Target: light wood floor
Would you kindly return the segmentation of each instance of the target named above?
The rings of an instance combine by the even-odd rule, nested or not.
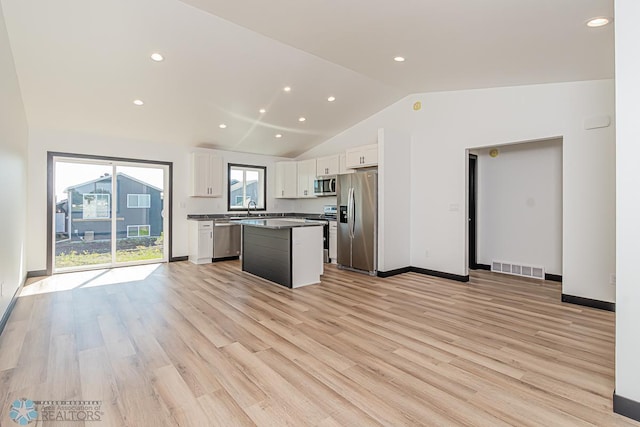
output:
[[[240,272],[238,261],[201,266],[183,262],[126,270],[55,277],[31,283],[20,298],[0,339],[0,425],[13,425],[8,416],[10,402],[23,396],[36,400],[102,400],[104,421],[85,424],[97,426],[279,426],[456,425],[629,426],[640,424],[611,413],[614,384],[614,313],[560,303],[560,284],[527,280],[484,272],[473,273],[471,283],[464,284],[411,273],[381,280],[327,266],[322,284],[292,291]],[[47,422],[51,426],[84,424]]]

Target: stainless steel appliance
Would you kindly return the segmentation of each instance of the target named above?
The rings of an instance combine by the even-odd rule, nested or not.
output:
[[[350,174],[339,175],[337,179],[338,229],[337,233],[338,237],[337,254],[339,267],[358,271],[367,272],[371,275],[377,275],[377,171],[367,171]]]
[[[323,217],[327,220],[328,224],[324,229],[324,259],[325,263],[336,262],[336,252],[337,236],[336,229],[337,209],[337,205],[325,205],[323,208]]]
[[[336,177],[327,177],[323,178],[318,178],[314,180],[314,196],[329,196],[336,195]]]
[[[241,226],[238,224],[230,223],[228,219],[217,219],[214,221],[213,240],[213,259],[216,260],[232,258],[239,258],[241,247]]]

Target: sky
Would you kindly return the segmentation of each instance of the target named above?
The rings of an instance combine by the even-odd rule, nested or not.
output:
[[[56,203],[67,198],[65,191],[68,187],[94,180],[99,178],[106,173],[113,174],[112,165],[108,164],[91,164],[57,161],[55,165],[55,185]],[[163,169],[155,167],[134,167],[116,166],[117,171],[130,176],[161,189],[163,189]]]

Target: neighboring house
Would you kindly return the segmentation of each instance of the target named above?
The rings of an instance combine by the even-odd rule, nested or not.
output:
[[[71,212],[67,217],[69,231],[71,240],[102,240],[111,238],[111,184],[112,178],[109,174],[97,179],[67,188],[67,206],[61,201],[56,206],[56,211]],[[118,199],[116,203],[116,239],[136,237],[160,236],[163,230],[162,211],[162,190],[123,173],[117,173],[117,189]],[[72,208],[67,207],[70,200]]]
[[[257,179],[252,181],[248,181],[246,185],[246,195],[243,195],[243,186],[241,181],[232,182],[231,188],[230,201],[231,201],[230,205],[233,207],[242,207],[246,208],[251,200],[258,202],[259,198],[258,191],[258,183]]]

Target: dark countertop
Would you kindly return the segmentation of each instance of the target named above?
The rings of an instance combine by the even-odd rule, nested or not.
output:
[[[283,229],[300,227],[319,226],[324,226],[327,222],[319,220],[301,220],[284,217],[282,218],[260,219],[256,218],[239,220],[233,220],[230,222],[246,226],[274,229]]]
[[[243,219],[288,218],[302,218],[307,219],[330,220],[335,218],[326,217],[325,215],[321,214],[299,213],[265,213],[262,212],[258,213],[253,213],[249,216],[245,213],[210,214],[191,214],[187,215],[187,220],[203,221],[207,221],[224,219],[229,220],[233,218],[234,220],[239,219]]]

